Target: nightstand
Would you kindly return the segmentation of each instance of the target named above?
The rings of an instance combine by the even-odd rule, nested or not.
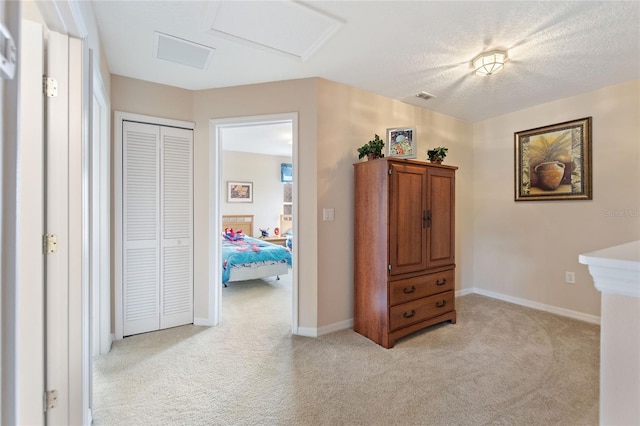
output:
[[[285,247],[286,247],[286,240],[287,238],[283,236],[272,236],[268,237],[263,237],[259,239],[269,242],[273,244],[278,245]]]

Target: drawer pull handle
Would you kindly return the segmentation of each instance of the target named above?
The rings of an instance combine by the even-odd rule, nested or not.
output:
[[[416,311],[412,309],[411,312],[404,312],[403,315],[404,318],[409,318],[413,317],[416,313]]]
[[[441,280],[443,281],[438,280],[436,281],[436,285],[441,286],[441,285],[445,285],[447,281],[445,277],[444,279]]]
[[[436,307],[441,308],[445,306],[446,304],[446,300],[443,300],[439,302],[436,302]]]
[[[416,288],[415,285],[412,285],[411,288],[405,288],[403,289],[403,293],[408,294],[415,292]]]

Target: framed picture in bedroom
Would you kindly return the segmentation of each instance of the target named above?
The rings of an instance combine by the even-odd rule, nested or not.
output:
[[[227,184],[228,189],[227,192],[228,196],[227,198],[227,202],[234,203],[253,203],[253,186],[252,182],[246,182],[228,181]]]

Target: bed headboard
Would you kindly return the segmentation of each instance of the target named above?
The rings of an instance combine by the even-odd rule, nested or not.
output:
[[[242,230],[244,234],[248,236],[253,237],[253,225],[254,215],[222,215],[222,228],[223,233],[225,228],[232,228],[237,231],[238,230]]]

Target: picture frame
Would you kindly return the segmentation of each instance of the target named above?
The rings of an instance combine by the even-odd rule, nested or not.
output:
[[[386,153],[388,157],[403,158],[417,158],[417,146],[415,128],[409,127],[405,127],[403,128],[391,128],[386,131],[387,135],[386,142],[387,148]]]
[[[592,200],[592,157],[591,153],[592,137],[592,116],[518,132],[514,132],[515,148],[515,201],[579,200]]]
[[[227,181],[227,202],[234,203],[253,203],[253,182],[249,182]]]

